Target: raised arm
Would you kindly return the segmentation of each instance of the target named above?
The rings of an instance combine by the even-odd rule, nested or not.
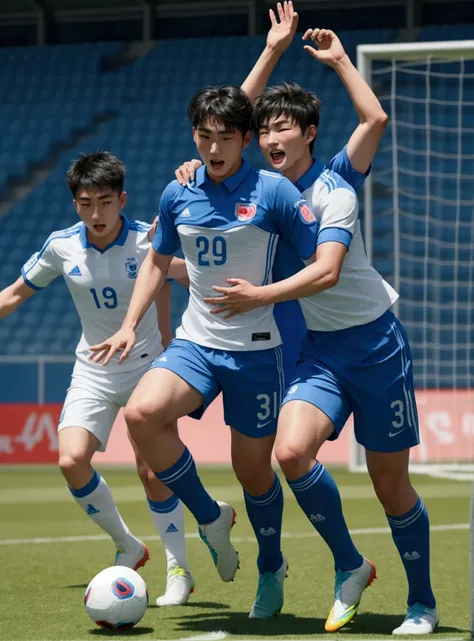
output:
[[[347,151],[349,159],[354,169],[362,173],[367,171],[371,163],[388,122],[388,117],[374,93],[362,77],[346,53],[337,35],[332,30],[318,29],[310,29],[303,35],[303,40],[312,41],[317,47],[306,45],[304,48],[314,59],[327,65],[334,69],[343,83],[350,97],[359,118],[359,124],[349,139]]]
[[[103,362],[103,365],[107,365],[117,351],[123,350],[118,362],[123,362],[127,357],[135,342],[135,330],[145,313],[156,298],[164,283],[167,275],[172,256],[165,256],[158,253],[151,247],[140,268],[126,316],[119,331],[110,338],[100,344],[90,347],[92,353],[90,360],[97,362]]]
[[[262,94],[276,64],[281,56],[291,43],[296,32],[298,24],[298,15],[294,10],[292,1],[281,3],[277,4],[278,19],[271,8],[269,11],[271,26],[267,36],[266,46],[253,68],[241,86],[252,102],[260,95]]]
[[[22,276],[12,284],[0,292],[0,319],[14,312],[22,303],[33,295],[36,290],[26,284]]]

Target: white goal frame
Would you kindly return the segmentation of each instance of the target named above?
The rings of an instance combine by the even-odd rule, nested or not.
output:
[[[422,60],[430,57],[437,60],[445,60],[461,58],[467,59],[474,59],[474,40],[465,40],[461,41],[443,41],[412,43],[398,43],[357,45],[357,68],[367,83],[371,86],[372,66],[372,60]],[[460,465],[428,463],[411,465],[411,469],[415,472],[445,476],[452,478],[456,476],[461,480],[474,479],[474,463]],[[373,179],[370,173],[365,182],[363,201],[364,205],[364,237],[366,250],[370,263],[373,257]],[[398,195],[395,183],[394,188],[393,206],[394,216],[393,222],[394,236],[394,287],[398,292],[400,288],[400,260]],[[367,471],[364,449],[352,438],[349,455],[349,470],[354,471]],[[396,302],[393,311],[398,311]]]

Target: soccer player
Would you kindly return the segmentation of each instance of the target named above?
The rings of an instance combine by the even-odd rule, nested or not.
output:
[[[153,231],[149,224],[128,220],[120,213],[128,200],[124,190],[125,166],[107,151],[80,156],[72,165],[67,174],[67,183],[73,195],[75,208],[82,221],[72,227],[52,233],[41,248],[22,268],[20,278],[0,293],[0,317],[10,314],[29,298],[59,276],[64,277],[81,320],[83,332],[76,350],[76,361],[58,427],[59,453],[59,466],[77,503],[92,520],[111,537],[116,547],[115,564],[137,569],[147,562],[149,555],[146,545],[135,537],[121,518],[105,479],[92,467],[91,460],[95,452],[105,450],[112,426],[120,408],[124,406],[135,386],[152,361],[162,352],[161,337],[157,321],[157,309],[153,305],[144,318],[137,335],[137,349],[125,366],[113,361],[107,370],[89,360],[89,346],[103,339],[120,327],[130,300],[138,270],[149,249]],[[134,445],[138,471],[144,487],[152,517],[166,551],[168,574],[166,593],[157,600],[158,605],[178,605],[186,602],[195,584],[186,560],[183,507],[178,498],[152,474]],[[167,343],[172,339],[169,321],[169,290],[163,290],[156,298],[160,327]],[[168,275],[180,279],[186,278],[184,261],[173,259]]]
[[[420,442],[414,391],[411,354],[406,332],[390,308],[399,296],[368,262],[360,230],[357,196],[349,183],[364,180],[388,119],[376,98],[350,61],[337,37],[331,30],[308,30],[304,37],[318,47],[304,46],[309,55],[333,68],[342,80],[361,120],[344,150],[332,162],[329,170],[312,159],[311,150],[319,127],[319,100],[293,83],[267,89],[255,103],[254,119],[259,145],[269,164],[299,186],[320,226],[315,262],[286,280],[261,287],[241,279],[229,279],[230,287],[213,287],[221,296],[204,300],[217,305],[213,310],[231,321],[240,312],[254,313],[261,306],[299,298],[308,329],[296,375],[287,391],[279,417],[275,450],[277,459],[300,506],[333,552],[336,570],[335,602],[326,623],[326,631],[336,631],[353,618],[357,611],[362,593],[375,577],[375,567],[359,554],[351,539],[342,512],[339,491],[328,471],[317,460],[317,453],[326,440],[337,438],[349,416],[353,413],[356,438],[365,448],[368,468],[377,496],[383,506],[407,576],[409,589],[407,616],[393,634],[431,634],[440,620],[430,582],[429,522],[425,506],[410,483],[408,467],[410,449]],[[250,76],[254,87],[264,86],[282,50],[265,51]],[[279,6],[280,21],[294,21],[290,2]]]
[[[250,618],[269,618],[278,613],[283,605],[283,582],[287,568],[280,545],[283,498],[280,482],[270,466],[281,394],[285,385],[281,359],[280,338],[273,316],[272,305],[240,318],[237,322],[211,316],[203,299],[212,293],[211,285],[217,280],[223,284],[228,275],[237,273],[257,284],[269,283],[276,246],[280,237],[288,239],[305,260],[313,255],[316,247],[317,224],[313,216],[308,220],[308,208],[299,191],[287,180],[276,174],[256,170],[242,160],[242,151],[251,141],[252,108],[249,99],[239,87],[222,86],[199,91],[190,102],[188,112],[196,145],[205,165],[198,170],[194,184],[182,186],[175,180],[167,186],[161,198],[159,222],[152,249],[141,267],[129,309],[121,330],[107,341],[92,348],[97,361],[107,363],[118,350],[123,349],[121,360],[136,354],[135,329],[166,277],[172,256],[181,245],[186,259],[190,284],[190,300],[176,338],[145,375],[132,395],[125,411],[126,420],[133,438],[151,469],[183,502],[197,519],[201,536],[209,547],[220,577],[225,581],[232,581],[238,568],[238,556],[229,539],[235,513],[229,505],[215,502],[201,485],[192,456],[169,425],[186,414],[198,417],[222,390],[225,422],[231,429],[232,465],[243,488],[247,512],[259,545],[258,564],[259,575],[257,595],[250,613]]]

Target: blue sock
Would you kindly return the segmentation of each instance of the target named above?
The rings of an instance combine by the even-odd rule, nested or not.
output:
[[[281,537],[283,506],[283,494],[280,482],[275,473],[274,481],[269,491],[261,496],[253,496],[244,491],[245,502],[248,516],[255,533],[259,547],[259,552],[257,562],[258,569],[261,575],[267,572],[275,572],[281,567],[283,560],[281,549]]]
[[[349,571],[358,568],[363,563],[363,558],[357,550],[351,538],[343,515],[340,495],[336,484],[331,476],[321,463],[317,462],[309,472],[299,479],[288,482],[300,506],[314,527],[330,548],[333,555],[336,570]]]
[[[166,470],[155,474],[157,478],[163,482],[178,497],[194,516],[200,525],[207,524],[217,519],[220,514],[220,510],[217,504],[206,491],[203,486],[197,472],[193,457],[186,447],[183,453],[176,463]]]
[[[403,563],[408,580],[409,592],[407,602],[408,606],[419,603],[431,608],[435,608],[436,602],[432,591],[430,577],[430,543],[429,520],[423,501],[419,497],[416,505],[404,515],[398,516],[393,516],[386,514],[392,532],[392,536]]]

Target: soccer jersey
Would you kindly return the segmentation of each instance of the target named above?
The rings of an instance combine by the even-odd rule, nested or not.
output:
[[[286,179],[277,174],[255,169],[244,161],[239,170],[221,183],[214,183],[208,178],[205,165],[197,170],[195,182],[182,186],[176,181],[169,184],[162,195],[158,228],[153,241],[153,248],[160,254],[173,255],[181,245],[185,256],[190,284],[189,303],[175,336],[210,348],[234,351],[251,351],[268,349],[280,345],[281,339],[273,314],[272,304],[225,321],[224,314],[210,315],[211,306],[203,301],[204,297],[217,296],[211,286],[227,286],[226,278],[232,277],[245,279],[258,286],[272,282],[272,267],[279,238],[285,238],[304,260],[309,258],[315,253],[318,224],[298,190]]]
[[[103,366],[88,360],[91,353],[88,347],[102,342],[119,330],[126,315],[139,269],[151,245],[148,239],[149,224],[136,221],[129,221],[122,216],[123,224],[122,229],[117,239],[102,251],[87,241],[85,225],[81,222],[69,228],[55,232],[47,239],[41,250],[32,256],[22,269],[22,275],[26,283],[35,290],[42,289],[58,276],[63,276],[70,292],[81,321],[83,333],[76,349],[76,357],[90,368],[103,370]],[[108,374],[129,371],[153,360],[161,351],[161,337],[158,327],[156,310],[154,304],[148,310],[136,330],[136,344],[124,363],[118,364],[118,354],[107,367]]]
[[[353,185],[357,187],[363,180],[364,176],[352,168],[345,147],[326,167],[315,161],[312,166],[296,183],[320,225],[317,244],[333,241],[343,243],[348,250],[343,263],[338,282],[335,286],[322,292],[300,300],[301,306],[308,330],[325,331],[333,331],[369,323],[380,317],[391,307],[398,297],[396,292],[369,263],[365,250],[358,215],[358,202]]]

